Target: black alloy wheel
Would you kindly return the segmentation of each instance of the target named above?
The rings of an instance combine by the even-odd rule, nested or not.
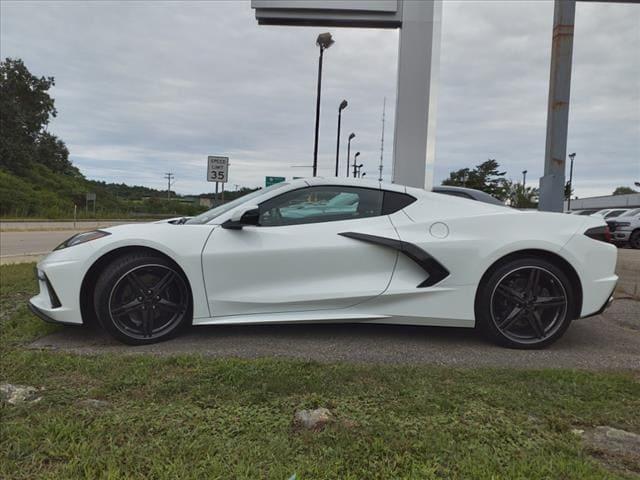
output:
[[[126,255],[106,269],[98,280],[94,297],[97,315],[102,326],[115,337],[129,344],[142,344],[153,343],[169,338],[191,319],[191,295],[184,275],[173,265],[165,259],[137,255]]]
[[[496,269],[479,289],[476,304],[476,315],[479,326],[489,338],[504,346],[519,348],[540,348],[551,344],[563,334],[572,320],[576,317],[575,294],[567,275],[555,265],[543,259],[527,258],[512,261]]]
[[[567,312],[567,295],[565,289],[557,277],[547,270],[536,266],[530,267],[521,267],[505,275],[494,288],[491,300],[491,314],[493,322],[504,336],[518,343],[537,343],[545,340],[553,335],[561,325]]]

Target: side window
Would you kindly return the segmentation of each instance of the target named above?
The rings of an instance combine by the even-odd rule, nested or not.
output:
[[[382,210],[382,215],[388,215],[394,213],[404,208],[417,200],[410,195],[398,192],[384,191],[383,205]]]
[[[259,225],[264,226],[280,226],[327,222],[378,216],[382,214],[383,193],[378,190],[353,187],[331,186],[318,186],[305,188],[288,192],[266,201],[260,205],[260,216]]]

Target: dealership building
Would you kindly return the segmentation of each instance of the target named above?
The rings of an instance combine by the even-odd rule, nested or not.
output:
[[[571,211],[591,209],[624,208],[640,208],[640,193],[631,193],[633,194],[614,195],[591,197],[571,200]],[[564,208],[567,212],[567,201],[564,201]]]

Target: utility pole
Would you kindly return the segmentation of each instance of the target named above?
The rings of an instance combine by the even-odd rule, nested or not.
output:
[[[386,100],[385,96],[383,102],[382,125],[381,145],[380,152],[379,177],[379,182],[382,182],[383,158],[384,148],[384,142],[385,120]]]
[[[173,183],[174,178],[174,174],[170,172],[164,174],[164,178],[167,179],[168,184],[167,189],[167,200],[171,199],[170,198],[170,192],[171,186]]]

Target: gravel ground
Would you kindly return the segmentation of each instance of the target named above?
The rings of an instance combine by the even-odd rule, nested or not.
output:
[[[560,341],[545,350],[523,351],[500,348],[486,342],[473,330],[364,324],[310,325],[215,326],[192,328],[176,339],[159,344],[139,347],[125,346],[98,332],[80,327],[69,327],[32,343],[31,348],[60,350],[81,354],[112,353],[136,354],[147,353],[162,355],[199,354],[215,357],[239,357],[243,358],[284,357],[323,362],[341,361],[363,363],[407,364],[431,364],[464,367],[486,366],[524,368],[573,368],[593,370],[625,369],[640,370],[640,302],[628,299],[618,299],[604,315],[576,321]]]

